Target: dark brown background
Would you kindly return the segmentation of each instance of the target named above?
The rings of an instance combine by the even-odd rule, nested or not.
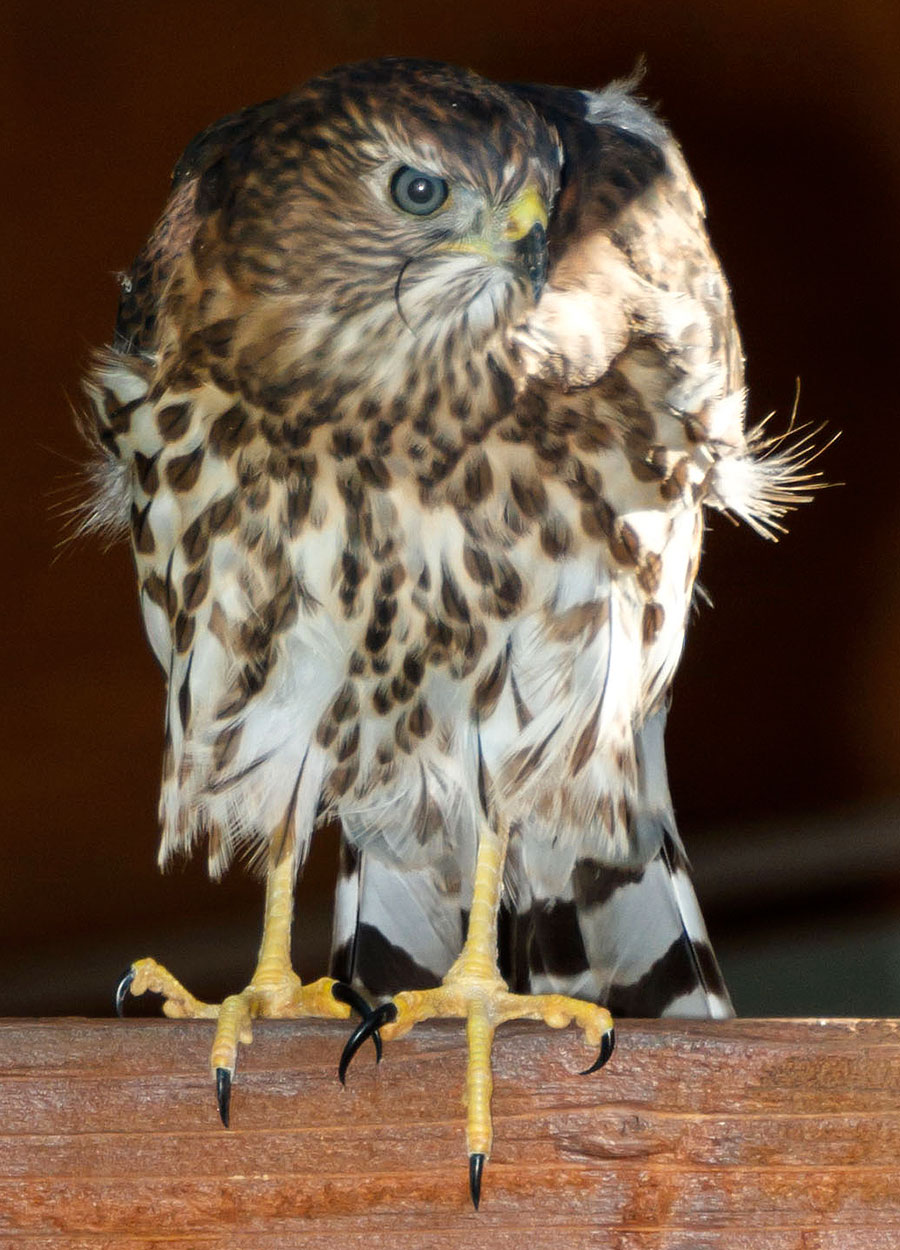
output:
[[[70,415],[90,350],[110,338],[117,299],[112,272],[128,265],[162,206],[174,158],[194,133],[221,114],[272,95],[339,61],[392,52],[464,62],[494,77],[596,86],[648,59],[644,90],[673,125],[708,201],[711,231],[733,286],[749,363],[752,414],[789,413],[801,377],[800,417],[843,434],[822,461],[830,480],[845,483],[800,512],[777,548],[721,519],[713,523],[701,576],[716,605],[698,611],[678,681],[669,738],[673,792],[724,962],[744,1012],[900,1012],[900,666],[895,639],[900,602],[897,404],[898,223],[900,219],[900,12],[891,0],[762,2],[561,0],[408,5],[341,0],[274,5],[222,2],[5,6],[0,40],[3,143],[3,543],[2,882],[0,1012],[105,1012],[114,977],[133,956],[154,951],[208,993],[236,987],[250,969],[259,921],[259,885],[235,871],[223,886],[206,885],[198,864],[164,878],[155,872],[155,801],[161,741],[161,681],[141,636],[129,555],[88,540],[59,549],[63,525],[53,506],[71,495],[80,451]],[[311,900],[302,927],[315,930],[303,964],[319,964],[323,924]],[[325,845],[311,876],[320,881],[331,852]]]

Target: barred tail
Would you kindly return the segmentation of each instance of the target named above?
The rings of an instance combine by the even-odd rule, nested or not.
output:
[[[431,988],[439,984],[463,946],[466,919],[459,890],[434,868],[407,869],[366,852],[357,850],[342,838],[340,867],[336,891],[330,974],[369,993],[374,998],[390,996],[403,990]]]
[[[687,860],[675,833],[664,830],[659,851],[648,863],[634,867],[611,866],[589,858],[578,859],[566,886],[545,892],[538,874],[531,872],[526,891],[521,891],[505,917],[501,966],[513,990],[524,993],[558,992],[604,1004],[616,1016],[726,1018],[734,1012],[710,943],[688,872]]]

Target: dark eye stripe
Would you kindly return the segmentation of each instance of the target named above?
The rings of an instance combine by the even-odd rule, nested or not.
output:
[[[426,216],[436,211],[447,199],[449,191],[446,181],[432,174],[402,165],[393,175],[390,186],[391,194],[396,204],[404,211],[413,215]]]

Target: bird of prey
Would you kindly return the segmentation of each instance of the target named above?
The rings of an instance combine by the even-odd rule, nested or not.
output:
[[[135,962],[121,991],[161,993],[167,1015],[216,1018],[212,1061],[224,1120],[237,1051],[255,1017],[364,1014],[341,1066],[368,1035],[393,1038],[429,1016],[467,1019],[467,1137],[474,1202],[491,1145],[490,1052],[495,1026],[514,1017],[578,1024],[604,1061],[612,1050],[612,1010],[633,1015],[727,1016],[731,1009],[692,889],[667,790],[662,736],[669,692],[685,639],[707,508],[726,510],[770,534],[803,488],[803,454],[745,428],[742,354],[726,283],[706,235],[703,202],[668,129],[621,84],[597,92],[493,83],[469,71],[431,62],[390,58],[336,69],[285,96],[224,118],[193,140],[177,165],[166,211],[123,283],[116,337],[88,380],[99,460],[95,523],[130,531],[145,630],[167,680],[160,863],[203,844],[212,874],[222,873],[240,847],[255,854],[266,875],[265,925],[258,964],[248,987],[219,1004],[202,1003],[151,958]],[[332,977],[301,985],[289,962],[294,882],[316,827],[335,819],[343,829]]]

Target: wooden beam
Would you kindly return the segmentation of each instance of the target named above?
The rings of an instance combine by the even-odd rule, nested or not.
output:
[[[503,1026],[495,1043],[495,1151],[485,1173],[481,1211],[474,1213],[468,1199],[460,1095],[464,1063],[462,1028],[451,1022],[426,1025],[385,1048],[384,1062],[376,1068],[369,1046],[357,1057],[342,1091],[335,1066],[347,1030],[338,1024],[264,1022],[242,1055],[233,1093],[231,1131],[220,1128],[206,1065],[212,1026],[197,1022],[46,1020],[0,1022],[0,1249],[35,1250],[264,1250],[330,1248],[543,1250],[593,1247],[620,1250],[898,1250],[900,1233],[900,1021],[862,1020],[620,1023],[618,1051],[603,1071],[586,1079],[576,1075],[588,1057],[577,1035],[529,1025]]]

